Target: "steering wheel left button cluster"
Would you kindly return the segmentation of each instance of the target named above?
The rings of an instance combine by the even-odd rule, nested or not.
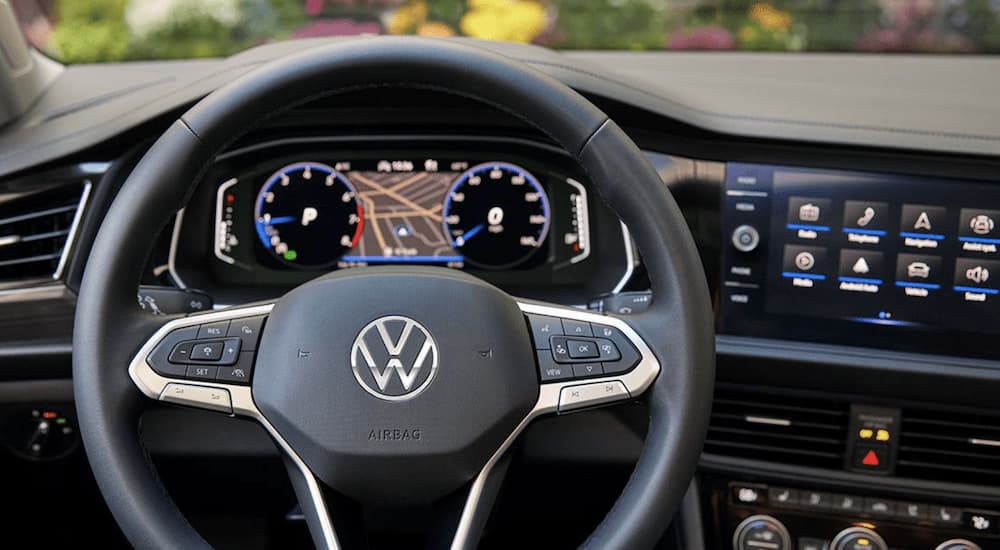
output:
[[[250,384],[254,356],[264,319],[263,315],[176,329],[167,334],[157,345],[147,358],[148,365],[161,376],[206,381],[216,381],[234,384]]]

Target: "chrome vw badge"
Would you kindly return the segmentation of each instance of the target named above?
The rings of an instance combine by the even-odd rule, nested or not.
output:
[[[438,368],[438,348],[429,331],[416,321],[406,316],[383,316],[366,325],[355,338],[351,351],[351,365],[356,379],[363,389],[377,398],[393,401],[400,401],[410,399],[418,395],[430,385]]]

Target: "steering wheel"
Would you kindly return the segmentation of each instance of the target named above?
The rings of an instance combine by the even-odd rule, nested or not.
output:
[[[641,457],[616,504],[583,546],[591,548],[631,549],[652,547],[662,535],[692,479],[706,433],[714,381],[714,335],[706,282],[693,240],[676,203],[637,146],[603,112],[567,86],[519,62],[465,43],[417,38],[372,38],[333,43],[267,64],[205,97],[165,131],[129,176],[104,219],[91,252],[78,299],[73,344],[74,391],[82,438],[100,490],[130,543],[141,548],[190,549],[208,547],[166,494],[141,443],[139,420],[147,398],[207,409],[260,422],[280,448],[315,545],[326,550],[348,546],[357,523],[338,513],[334,502],[412,505],[457,501],[457,512],[444,519],[444,545],[456,550],[475,548],[503,474],[507,450],[529,423],[538,417],[644,398],[649,402],[650,423]],[[441,268],[360,268],[335,272],[299,286],[276,301],[187,316],[153,316],[138,308],[135,293],[152,241],[185,202],[213,157],[258,122],[303,103],[344,91],[381,87],[430,89],[475,99],[518,117],[538,128],[576,159],[603,200],[630,229],[649,274],[655,299],[648,311],[624,318],[515,298],[467,273]],[[562,359],[597,346],[601,359],[589,359],[590,371]]]

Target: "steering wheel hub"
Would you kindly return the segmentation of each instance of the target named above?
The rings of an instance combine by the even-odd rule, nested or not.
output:
[[[261,341],[253,383],[253,396],[259,408],[320,479],[355,499],[368,502],[428,502],[451,492],[473,478],[538,399],[538,383],[530,338],[523,314],[515,301],[500,290],[472,276],[442,268],[377,268],[341,272],[309,282],[283,297],[273,308]]]

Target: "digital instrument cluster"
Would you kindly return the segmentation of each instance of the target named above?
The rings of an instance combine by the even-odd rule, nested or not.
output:
[[[970,356],[997,357],[1000,351],[981,336],[1000,327],[1000,188],[981,183],[908,176],[741,164],[729,164],[724,194],[725,234],[720,330],[735,334],[811,340],[933,352],[957,349]]]
[[[565,294],[565,299],[582,300],[612,290],[633,270],[631,244],[619,221],[607,208],[587,195],[589,183],[574,160],[555,148],[522,140],[498,138],[461,139],[407,139],[391,136],[376,138],[294,138],[247,146],[220,155],[208,170],[185,212],[174,239],[176,260],[170,268],[188,284],[201,288],[271,288],[276,293],[333,270],[382,265],[411,266],[424,265],[466,270],[521,296]]]
[[[298,161],[279,167],[258,185],[240,185],[240,177],[222,182],[217,192],[216,257],[227,263],[266,261],[273,266],[307,270],[380,264],[435,264],[456,267],[470,266],[481,269],[511,269],[544,255],[555,212],[566,217],[560,235],[553,239],[552,252],[571,262],[589,255],[589,228],[583,187],[571,178],[545,188],[535,175],[523,167],[507,161],[474,161],[428,158],[387,158],[322,161]],[[246,228],[252,227],[252,239],[245,239]],[[244,206],[251,198],[252,208]]]

